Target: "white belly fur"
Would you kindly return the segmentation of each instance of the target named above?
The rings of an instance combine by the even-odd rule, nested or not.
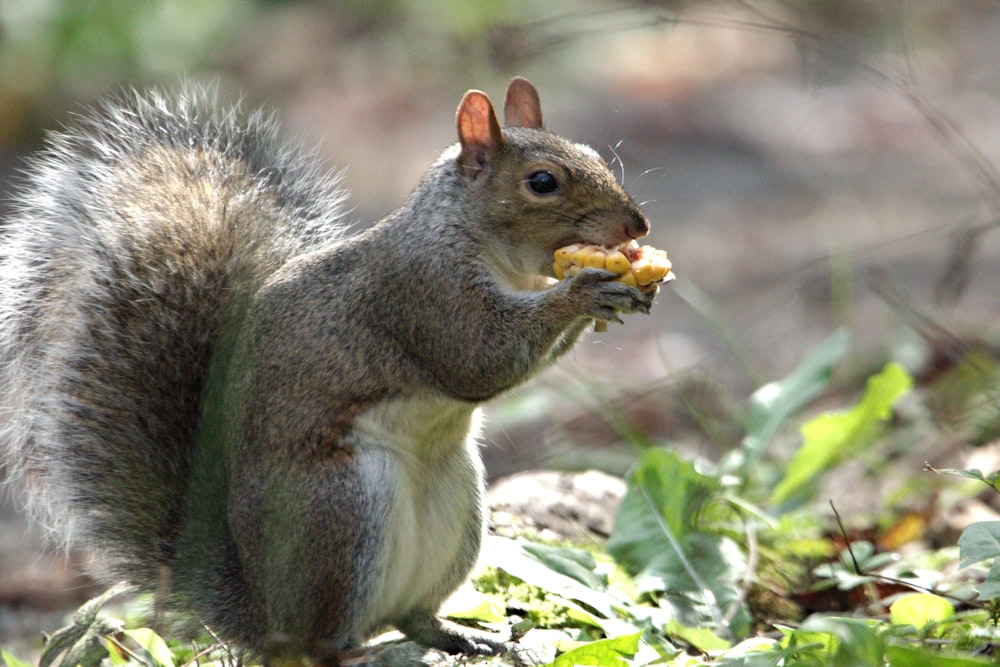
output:
[[[367,625],[372,628],[393,621],[414,607],[435,607],[451,592],[457,569],[476,556],[479,544],[471,543],[469,525],[474,519],[481,533],[483,522],[483,469],[476,439],[479,433],[480,411],[471,404],[440,397],[409,397],[386,401],[355,419],[352,438],[363,450],[369,448],[391,452],[398,475],[395,502],[389,511],[387,544],[382,560],[382,579],[375,589]],[[386,484],[384,477],[372,483]]]

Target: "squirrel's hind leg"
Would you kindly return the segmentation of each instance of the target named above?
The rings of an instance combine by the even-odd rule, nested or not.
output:
[[[542,660],[532,651],[516,643],[503,641],[498,635],[479,632],[440,620],[433,612],[415,612],[397,623],[397,627],[411,639],[423,645],[450,653],[461,653],[469,655],[506,655],[512,664],[525,667],[542,664]]]
[[[504,655],[507,651],[507,646],[498,636],[467,629],[442,621],[431,611],[415,611],[397,623],[397,628],[412,640],[429,647],[452,653],[462,653],[472,655]]]
[[[230,506],[229,524],[253,598],[259,599],[266,618],[265,646],[274,641],[296,645],[323,661],[333,659],[337,652],[359,647],[372,629],[371,610],[384,566],[381,562],[385,549],[385,526],[372,518],[384,516],[392,505],[395,488],[373,477],[373,467],[362,453],[346,449],[338,456],[273,465],[265,469],[244,470],[236,479],[245,492]]]

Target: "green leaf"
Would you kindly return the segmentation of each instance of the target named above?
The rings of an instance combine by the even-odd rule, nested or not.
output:
[[[836,649],[826,664],[832,667],[882,667],[884,663],[883,659],[885,654],[883,641],[877,630],[877,622],[859,619],[814,615],[806,620],[800,627],[806,633],[827,633],[838,639]]]
[[[899,364],[890,363],[878,374],[869,378],[865,392],[860,401],[850,410],[820,415],[801,426],[803,443],[790,462],[785,476],[775,489],[771,502],[775,505],[781,505],[803,490],[819,473],[855,452],[868,443],[876,427],[891,416],[893,406],[912,387],[912,378]]]
[[[33,667],[32,663],[29,662],[16,657],[10,653],[4,648],[0,653],[7,667]]]
[[[636,468],[629,477],[627,491],[619,506],[612,534],[607,545],[608,550],[630,574],[635,575],[647,568],[650,562],[660,557],[668,542],[664,536],[664,525],[678,540],[694,531],[696,518],[703,507],[722,487],[718,480],[698,472],[691,462],[682,460],[676,452],[662,448],[653,448],[644,451]]]
[[[672,609],[675,618],[690,627],[712,622],[719,632],[728,632],[739,639],[750,631],[750,616],[740,597],[739,579],[746,567],[745,555],[734,541],[726,537],[705,533],[694,533],[680,540],[681,554],[672,545],[665,545],[659,557],[653,560],[645,570],[636,577],[636,587],[641,592],[661,592],[660,605]]]
[[[979,660],[963,657],[954,657],[943,655],[937,651],[933,651],[925,647],[916,647],[890,644],[885,647],[885,651],[889,667],[980,667],[984,665],[995,665],[995,661],[987,660]]]
[[[955,476],[972,479],[983,483],[996,490],[1000,491],[997,484],[1000,484],[1000,476],[998,476],[999,471],[993,471],[986,476],[981,470],[977,469],[960,470],[951,468],[937,469],[932,468],[931,470],[938,474]]]
[[[952,604],[946,599],[937,595],[925,593],[913,593],[898,598],[890,607],[890,622],[895,625],[910,625],[920,629],[930,624],[940,623],[954,616],[955,610]]]
[[[165,641],[159,635],[149,628],[135,628],[137,629],[125,630],[124,634],[137,643],[159,665],[166,667],[174,667],[174,663],[173,656]]]
[[[112,666],[117,667],[130,664],[132,660],[125,648],[121,646],[119,641],[113,637],[109,636],[104,638],[104,642],[108,655],[108,659]]]
[[[963,568],[986,559],[1000,556],[1000,521],[984,521],[970,524],[963,532],[958,541],[960,561],[959,567]]]
[[[715,478],[699,473],[691,462],[682,460],[676,452],[660,448],[645,450],[637,468],[630,476],[627,493],[620,504],[608,550],[629,573],[636,577],[636,585],[641,592],[666,592],[660,603],[672,607],[680,621],[692,627],[710,621],[721,626],[731,604],[737,604],[728,624],[734,636],[742,636],[749,627],[749,616],[738,597],[736,582],[745,566],[745,558],[734,542],[726,537],[696,530],[698,516],[709,502],[719,494],[722,484]]]
[[[745,465],[753,464],[784,422],[821,393],[829,383],[834,365],[848,350],[849,336],[845,330],[839,330],[827,339],[800,362],[798,366],[781,381],[768,383],[757,389],[751,397],[748,428],[742,446],[747,453]]]
[[[443,615],[452,619],[474,620],[485,623],[494,623],[503,622],[507,618],[505,611],[494,596],[479,595],[475,596],[463,596],[458,599],[450,598],[442,610]]]
[[[552,569],[538,560],[524,549],[524,543],[491,535],[487,540],[482,551],[482,563],[502,570],[528,584],[535,586],[555,595],[583,603],[607,619],[615,616],[614,607],[618,602],[617,598],[603,591],[594,589],[582,584],[575,579]]]
[[[1000,597],[1000,558],[995,558],[983,582],[976,587],[978,591],[980,600],[991,600]]]
[[[572,667],[579,665],[602,667],[628,667],[628,662],[622,658],[631,658],[638,650],[638,643],[643,633],[639,632],[634,634],[592,642],[562,654],[552,663],[552,667]]]
[[[664,631],[669,637],[679,639],[703,653],[728,649],[732,646],[731,642],[717,636],[707,628],[701,627],[688,627],[675,620],[671,620],[666,624]]]
[[[1000,543],[1000,521],[984,521],[970,524],[963,532],[958,541],[960,561],[959,567],[963,568],[987,559],[994,559],[989,571],[982,583],[978,585],[979,599],[984,600],[990,600],[1000,597]]]
[[[596,562],[590,554],[582,549],[565,547],[556,547],[525,541],[520,543],[524,552],[552,570],[569,577],[592,589],[599,589],[605,586],[605,581],[595,573]]]

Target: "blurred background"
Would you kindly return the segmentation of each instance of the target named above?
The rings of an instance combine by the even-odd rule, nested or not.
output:
[[[995,381],[1000,275],[1000,67],[1000,3],[987,0],[811,0],[586,2],[397,0],[285,2],[258,0],[150,0],[139,2],[0,0],[0,214],[26,154],[38,147],[46,132],[106,95],[130,87],[176,87],[181,78],[218,83],[223,99],[276,108],[289,134],[319,147],[332,166],[345,169],[356,221],[374,221],[397,206],[440,150],[455,140],[453,113],[464,90],[478,87],[500,101],[510,76],[525,75],[540,89],[547,128],[600,150],[655,223],[648,242],[669,251],[678,279],[662,291],[651,317],[635,317],[587,340],[537,382],[489,406],[484,452],[492,479],[531,468],[627,470],[637,443],[665,443],[714,460],[740,440],[745,399],[761,383],[781,377],[834,330],[850,330],[852,350],[837,382],[846,394],[889,358],[928,378],[972,349],[981,352]],[[12,502],[4,498],[0,511],[0,642],[60,625],[64,613],[94,592],[66,558],[38,554],[38,531],[27,531]],[[913,447],[916,460],[997,439],[998,407],[990,422],[960,442],[944,427]],[[841,489],[841,503],[878,501],[852,483]]]

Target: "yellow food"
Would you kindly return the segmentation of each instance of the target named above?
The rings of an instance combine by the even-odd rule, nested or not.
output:
[[[574,276],[583,269],[590,267],[602,269],[618,274],[617,281],[639,287],[643,287],[673,278],[670,262],[665,251],[649,246],[638,246],[634,241],[617,248],[605,248],[594,245],[573,244],[557,249],[554,254],[553,272],[557,279]]]

